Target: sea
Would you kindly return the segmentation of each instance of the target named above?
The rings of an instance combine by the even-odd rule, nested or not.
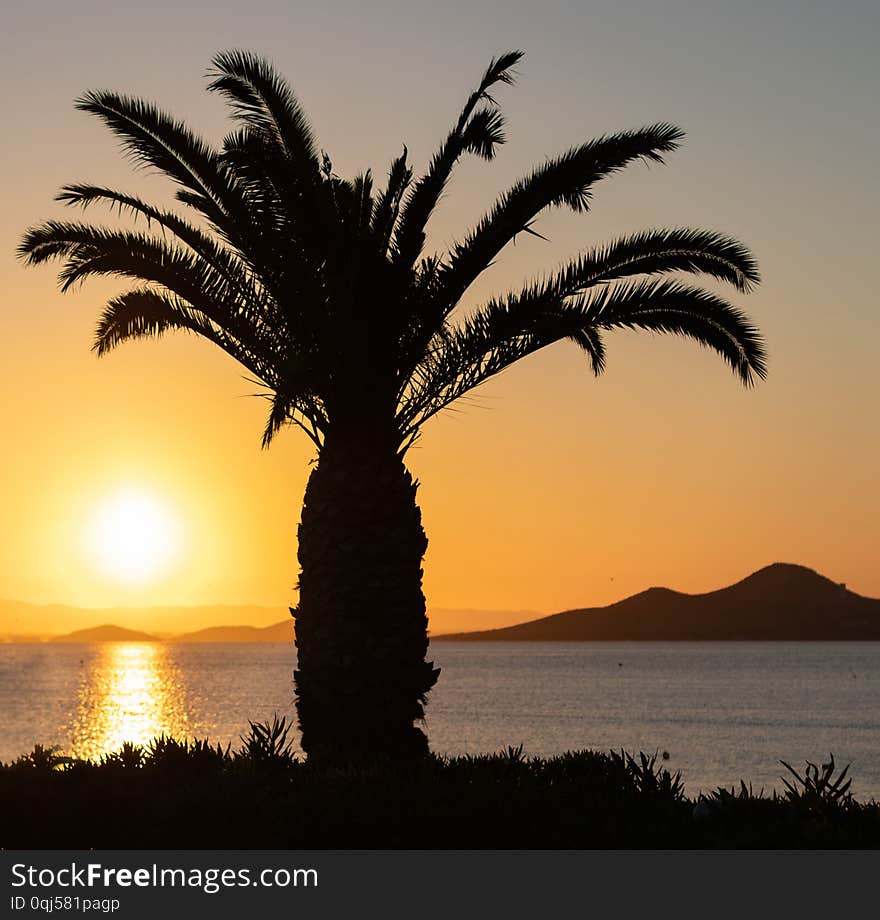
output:
[[[495,752],[522,745],[525,755],[549,755],[582,748],[654,753],[671,772],[680,772],[689,796],[745,783],[757,791],[783,790],[784,760],[799,769],[807,762],[849,764],[856,798],[880,800],[880,643],[703,642],[699,643],[540,643],[434,642],[429,656],[442,668],[439,683],[430,695],[425,727],[433,751],[450,755]],[[158,734],[203,738],[235,747],[251,721],[294,716],[292,675],[296,651],[286,644],[189,644],[128,642],[85,644],[0,644],[0,761],[9,762],[39,744],[73,757],[97,757],[129,741],[143,745]]]

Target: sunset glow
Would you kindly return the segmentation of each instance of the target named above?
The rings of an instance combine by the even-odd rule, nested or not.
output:
[[[419,176],[490,54],[506,46],[526,49],[517,86],[501,92],[510,140],[492,164],[468,157],[447,188],[430,226],[425,252],[440,252],[464,236],[503,191],[547,157],[600,134],[665,120],[681,124],[688,136],[663,169],[637,165],[598,184],[589,215],[553,209],[502,253],[462,306],[464,314],[509,289],[516,290],[593,245],[643,227],[713,227],[744,240],[758,256],[764,283],[736,303],[758,322],[768,342],[770,374],[759,387],[743,390],[714,356],[685,342],[619,331],[608,337],[608,371],[595,380],[577,347],[566,342],[535,354],[428,423],[407,460],[415,478],[429,544],[424,585],[429,607],[551,611],[613,602],[655,584],[692,592],[714,590],[776,560],[807,565],[867,596],[880,595],[877,549],[880,508],[876,290],[873,279],[875,155],[880,136],[876,109],[875,29],[823,5],[757,4],[747,17],[736,5],[658,4],[628,0],[597,13],[588,5],[562,5],[548,18],[532,4],[510,4],[503,21],[444,6],[313,8],[304,33],[278,3],[228,13],[206,31],[197,3],[164,31],[152,7],[95,5],[74,24],[20,4],[10,11],[3,36],[47,36],[39,41],[7,39],[3,60],[5,121],[15,129],[4,150],[8,189],[0,224],[4,310],[0,368],[4,436],[12,445],[0,458],[5,527],[0,540],[0,599],[91,607],[218,604],[267,605],[282,613],[298,602],[297,523],[315,450],[298,430],[283,431],[269,450],[260,450],[267,406],[241,368],[210,345],[184,334],[127,346],[99,361],[90,349],[101,309],[126,286],[111,276],[63,296],[51,268],[26,270],[14,254],[24,229],[40,220],[84,217],[52,200],[65,182],[95,182],[172,207],[175,186],[127,162],[104,127],[72,106],[77,94],[101,87],[154,100],[217,145],[231,129],[225,106],[205,90],[205,67],[219,49],[246,46],[268,56],[291,81],[337,174],[351,176],[371,166],[378,187],[405,142]],[[39,618],[6,616],[0,633],[63,632],[73,627],[48,606]],[[147,505],[111,508],[116,479],[151,494]],[[83,219],[147,232],[147,228],[95,204]],[[172,631],[210,624],[144,618],[121,625]],[[161,67],[152,41],[130,42],[161,30]],[[173,535],[187,558],[174,566]],[[345,66],[327,68],[328,46]]]
[[[107,576],[128,583],[144,583],[160,578],[172,565],[180,550],[180,529],[178,523],[159,498],[146,492],[127,490],[110,495],[96,508],[88,525],[88,546],[95,565]]]

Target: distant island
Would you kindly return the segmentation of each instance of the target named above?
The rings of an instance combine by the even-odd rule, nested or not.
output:
[[[432,641],[720,641],[728,640],[777,641],[811,640],[815,641],[880,640],[880,600],[863,597],[808,568],[796,565],[777,563],[760,570],[734,585],[704,594],[692,595],[657,586],[605,607],[570,610],[506,628],[433,636]]]
[[[136,631],[113,625],[103,625],[95,627],[79,630],[60,636],[54,637],[49,641],[65,643],[122,642],[126,641],[139,642],[150,642],[159,641],[158,637],[147,633]]]

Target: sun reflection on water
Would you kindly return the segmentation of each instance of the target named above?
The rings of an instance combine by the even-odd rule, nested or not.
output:
[[[125,741],[143,745],[161,734],[182,738],[190,733],[183,679],[167,648],[160,643],[123,643],[102,643],[97,657],[82,678],[78,705],[71,728],[72,756],[94,758],[119,749]]]

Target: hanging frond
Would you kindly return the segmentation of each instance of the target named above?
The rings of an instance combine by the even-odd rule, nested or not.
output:
[[[740,311],[710,292],[675,281],[644,281],[597,288],[570,301],[551,297],[536,298],[531,291],[487,304],[454,330],[444,329],[414,372],[411,385],[402,400],[401,415],[410,431],[457,399],[529,354],[565,339],[573,341],[587,354],[593,373],[601,373],[605,366],[605,352],[600,331],[616,328],[637,328],[689,337],[719,354],[747,387],[766,375],[766,356],[759,332]]]
[[[675,273],[703,274],[731,284],[740,291],[747,292],[760,281],[757,265],[750,251],[738,241],[710,231],[683,229],[650,230],[618,239],[589,251],[572,261],[548,280],[532,283],[514,297],[520,305],[560,302],[600,285],[638,275],[653,275]]]
[[[576,335],[584,324],[573,317],[562,318],[559,303],[549,303],[541,305],[494,301],[476,312],[456,329],[444,328],[435,335],[425,355],[408,379],[408,386],[401,400],[400,419],[407,433],[417,430],[424,422],[468,392],[523,358],[561,339]],[[601,357],[596,355],[596,362],[601,365]]]
[[[286,330],[277,321],[269,322],[265,314],[254,312],[248,296],[231,285],[227,279],[203,259],[165,240],[126,231],[116,231],[85,224],[50,221],[27,232],[19,248],[19,253],[32,265],[56,258],[64,261],[59,277],[63,292],[90,276],[116,276],[159,285],[175,296],[199,309],[215,323],[243,342],[256,337],[279,350]]]
[[[110,300],[99,318],[93,349],[101,357],[125,341],[147,337],[159,337],[169,331],[180,330],[196,334],[214,343],[253,373],[260,377],[260,370],[252,352],[213,323],[199,310],[177,297],[145,287],[130,291]]]
[[[641,329],[689,337],[720,355],[746,386],[751,386],[767,374],[767,356],[760,332],[744,313],[719,296],[679,281],[659,280],[645,280],[599,289],[565,308],[583,316],[584,324],[604,329],[622,328]]]
[[[287,425],[292,424],[301,429],[320,450],[323,444],[323,436],[327,426],[326,415],[319,401],[310,393],[293,394],[279,388],[269,398],[271,407],[261,442],[264,449],[269,447],[279,432]]]
[[[219,244],[212,236],[173,213],[155,207],[134,195],[122,193],[105,187],[88,184],[71,184],[63,187],[55,199],[71,206],[78,206],[85,210],[93,203],[102,202],[121,213],[128,212],[135,218],[143,217],[149,229],[153,223],[172,234],[221,274],[248,301],[255,312],[271,306],[271,298],[263,289],[264,282],[234,249]]]

